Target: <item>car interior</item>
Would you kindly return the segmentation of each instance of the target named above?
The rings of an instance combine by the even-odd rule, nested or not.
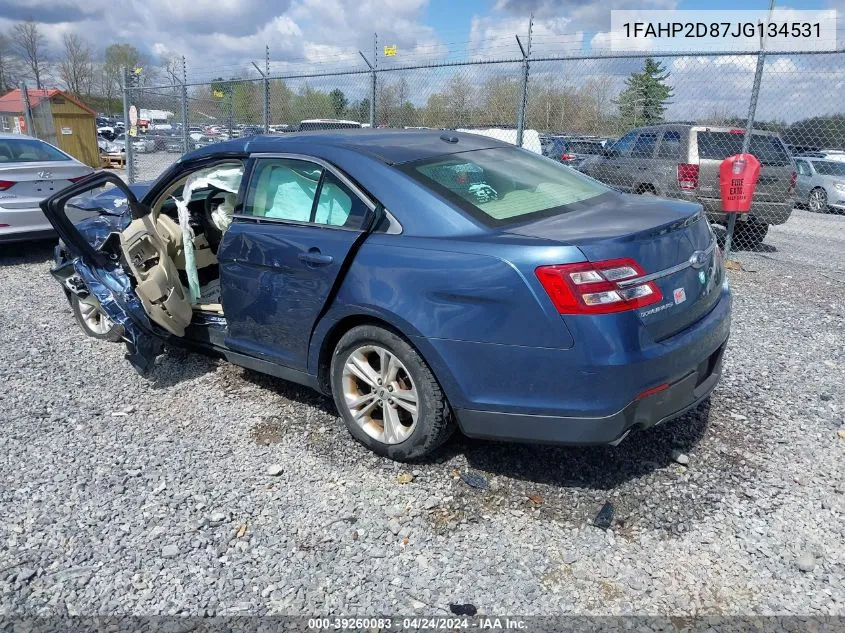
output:
[[[176,336],[183,336],[196,311],[222,314],[217,253],[223,235],[230,224],[243,172],[243,164],[238,161],[229,161],[196,171],[176,181],[158,197],[149,214],[132,221],[121,235],[121,246],[127,262],[137,281],[136,292],[145,310],[152,320]]]

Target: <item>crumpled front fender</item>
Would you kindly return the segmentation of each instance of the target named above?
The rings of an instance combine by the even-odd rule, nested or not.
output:
[[[163,341],[155,335],[138,298],[132,289],[129,277],[117,266],[110,269],[94,268],[80,258],[75,258],[72,262],[74,269],[85,285],[89,293],[97,298],[103,312],[114,322],[122,325],[127,350],[125,357],[139,373],[143,374],[152,366],[156,357],[163,352]]]

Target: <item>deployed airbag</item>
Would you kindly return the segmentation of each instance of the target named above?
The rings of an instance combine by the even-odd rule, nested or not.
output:
[[[209,187],[212,187],[235,195],[239,188],[243,173],[243,165],[228,164],[211,167],[199,170],[190,175],[184,185],[181,198],[173,197],[178,212],[179,222],[181,228],[185,260],[185,267],[189,288],[189,296],[191,304],[197,304],[201,293],[193,241],[195,236],[189,224],[190,214],[188,206],[195,191]],[[214,220],[215,226],[221,230],[225,230],[220,224],[228,228],[228,223],[225,222],[225,210],[218,215],[223,216]]]

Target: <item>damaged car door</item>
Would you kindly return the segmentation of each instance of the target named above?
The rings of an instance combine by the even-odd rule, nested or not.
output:
[[[226,345],[231,349],[297,370],[305,370],[309,343],[313,328],[354,252],[375,217],[375,204],[347,178],[329,164],[316,158],[292,155],[255,157],[243,206],[236,212],[218,253],[221,271],[222,301],[228,327]]]
[[[122,325],[127,346],[127,358],[139,372],[146,371],[161,350],[161,341],[152,331],[150,321],[155,311],[148,315],[145,303],[136,292],[132,279],[121,263],[123,249],[127,246],[135,259],[131,271],[146,271],[145,279],[155,280],[161,295],[170,299],[165,305],[180,317],[184,313],[178,303],[178,276],[175,285],[167,264],[161,261],[166,250],[157,229],[144,219],[149,217],[149,209],[140,203],[129,187],[116,175],[106,172],[99,172],[41,202],[43,212],[62,240],[64,255],[52,272],[67,291],[85,299],[93,295],[105,315],[113,322]],[[125,199],[125,207],[118,196],[112,200],[121,202],[112,209],[100,208],[99,215],[76,224],[68,217],[68,209],[74,199],[107,186],[116,187]],[[165,266],[165,271],[155,272],[155,266]]]

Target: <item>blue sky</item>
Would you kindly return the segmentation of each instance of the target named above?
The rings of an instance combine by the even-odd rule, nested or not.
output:
[[[496,11],[491,6],[496,4],[487,0],[431,0],[425,12],[424,21],[440,33],[468,32],[473,16],[495,15]],[[677,4],[677,8],[682,9],[732,10],[739,9],[768,9],[769,0],[744,0],[740,3],[735,0],[680,0]],[[776,3],[777,6],[787,6],[798,9],[827,9],[832,4],[821,0],[793,0],[787,3],[782,0]],[[637,8],[637,2],[631,2],[628,8]],[[561,10],[561,15],[566,15],[566,10]],[[643,2],[639,5],[643,7],[647,4]]]
[[[538,54],[576,53],[588,48],[608,48],[596,34],[610,30],[610,9],[766,9],[769,0],[143,0],[0,0],[0,33],[29,16],[40,20],[53,57],[59,58],[64,34],[72,32],[85,37],[99,54],[112,42],[129,42],[145,53],[154,62],[165,57],[186,57],[190,74],[198,79],[255,72],[249,62],[263,59],[265,45],[269,45],[274,72],[295,72],[329,67],[333,70],[363,65],[358,50],[373,54],[373,32],[378,32],[380,44],[397,44],[400,55],[382,63],[407,64],[472,58],[511,59],[520,56],[513,34],[526,34],[529,12],[535,11],[534,52]],[[845,0],[778,0],[778,5],[806,9],[837,7],[845,15]]]

